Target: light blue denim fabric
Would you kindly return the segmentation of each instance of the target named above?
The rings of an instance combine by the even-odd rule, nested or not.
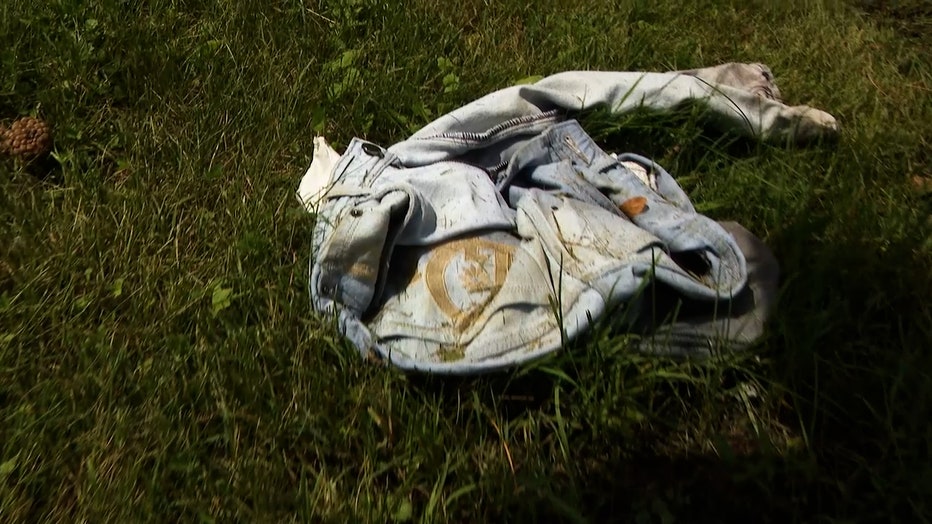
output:
[[[435,121],[405,141],[388,148],[354,138],[333,171],[332,183],[318,210],[313,239],[310,290],[315,310],[336,315],[340,329],[361,353],[410,371],[469,374],[505,369],[555,351],[607,314],[626,307],[631,313],[631,330],[644,335],[642,349],[681,354],[706,354],[718,345],[741,347],[757,339],[772,303],[758,304],[748,282],[747,260],[735,237],[721,225],[697,213],[672,176],[650,160],[635,155],[609,156],[566,113],[603,105],[619,113],[644,106],[673,110],[686,100],[703,100],[719,120],[757,138],[778,140],[834,131],[834,120],[796,108],[725,85],[712,85],[688,74],[571,72],[549,77],[532,86],[517,86],[496,92]],[[642,291],[657,284],[668,294],[691,303],[696,315],[657,328],[646,312],[655,306]],[[651,188],[622,162],[639,164],[657,179]],[[630,217],[619,209],[627,202],[643,197],[647,205]]]

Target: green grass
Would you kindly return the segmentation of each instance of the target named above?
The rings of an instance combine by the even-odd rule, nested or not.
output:
[[[0,166],[0,521],[9,522],[76,521],[537,521],[690,522],[743,517],[747,522],[929,521],[932,489],[932,239],[929,202],[909,193],[909,177],[930,174],[932,135],[932,11],[922,2],[805,2],[654,1],[500,2],[415,0],[406,7],[375,1],[8,0],[0,4],[0,120],[37,113],[54,125],[55,155],[45,179],[5,159]],[[390,145],[446,111],[520,79],[569,69],[662,70],[734,61],[762,61],[773,66],[785,98],[829,110],[844,128],[839,143],[803,149],[727,148],[685,120],[662,124],[633,117],[618,133],[597,117],[590,124],[606,140],[651,154],[680,179],[700,208],[716,219],[736,219],[767,240],[779,257],[784,275],[781,305],[768,338],[752,353],[692,365],[636,356],[604,325],[557,357],[511,375],[464,380],[409,378],[362,362],[326,320],[310,312],[306,275],[313,218],[301,212],[293,193],[310,158],[315,131],[343,147],[354,135]]]

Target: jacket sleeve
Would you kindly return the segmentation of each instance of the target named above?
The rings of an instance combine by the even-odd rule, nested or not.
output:
[[[546,77],[533,84],[513,86],[492,93],[440,117],[391,149],[408,166],[454,158],[497,138],[506,138],[515,132],[534,132],[547,125],[552,125],[559,114],[605,107],[618,115],[641,108],[663,111],[674,110],[689,102],[703,102],[712,122],[723,129],[764,141],[781,143],[794,142],[798,143],[836,134],[837,126],[835,119],[826,112],[806,106],[788,106],[777,99],[763,96],[751,89],[716,82],[718,74],[726,67],[745,66],[749,64],[728,64],[689,72],[631,72],[569,71]]]

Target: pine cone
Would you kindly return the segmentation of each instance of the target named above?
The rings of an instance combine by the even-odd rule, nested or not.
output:
[[[7,129],[2,129],[2,135],[0,135],[0,152],[6,153],[25,160],[31,160],[43,156],[51,150],[51,136],[49,126],[44,122],[34,117],[25,117],[17,120]]]
[[[916,175],[911,178],[910,183],[915,193],[921,196],[932,195],[932,178]]]

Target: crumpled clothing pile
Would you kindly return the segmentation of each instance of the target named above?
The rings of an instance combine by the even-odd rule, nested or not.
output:
[[[759,339],[774,308],[779,274],[776,260],[763,242],[737,223],[715,221],[698,213],[673,176],[646,157],[605,152],[572,116],[599,107],[619,115],[641,108],[672,112],[687,104],[702,103],[712,125],[756,139],[783,144],[806,142],[838,133],[835,118],[816,108],[784,105],[769,68],[763,65],[731,63],[703,69],[662,73],[574,71],[556,74],[529,85],[512,86],[490,94],[437,119],[407,139],[388,148],[356,137],[341,156],[317,136],[313,161],[298,186],[298,199],[315,217],[309,288],[316,311],[333,316],[345,337],[365,356],[410,371],[450,374],[472,374],[507,369],[554,352],[609,315],[615,328],[631,335],[633,349],[692,357],[744,348]]]

